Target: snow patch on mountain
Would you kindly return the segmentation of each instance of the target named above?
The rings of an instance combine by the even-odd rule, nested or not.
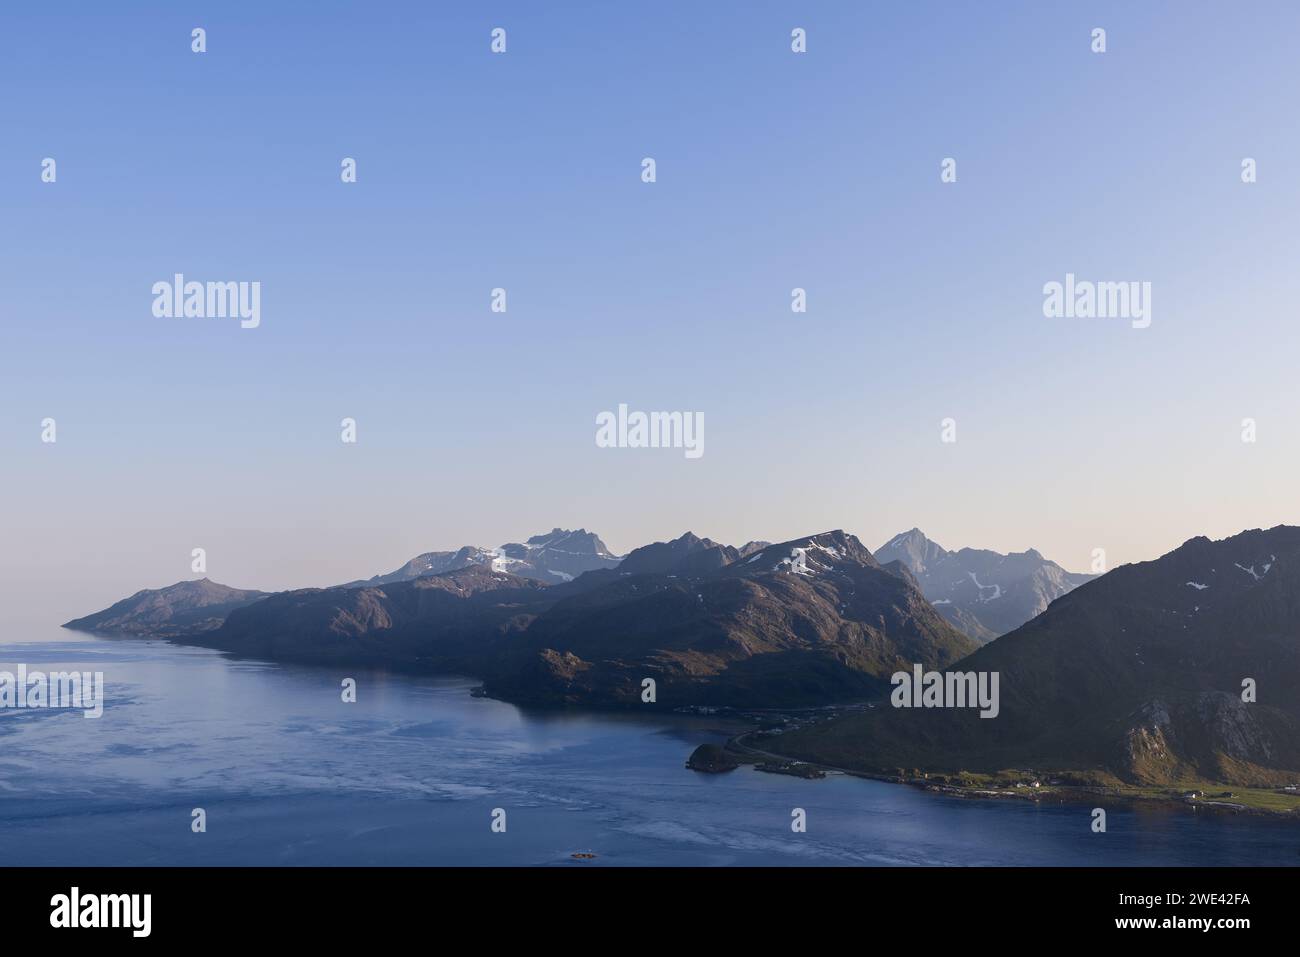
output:
[[[1234,562],[1235,567],[1249,574],[1256,581],[1260,581],[1268,572],[1276,560],[1275,556],[1270,556],[1270,562],[1262,564],[1262,571],[1256,573],[1255,565],[1247,566]]]

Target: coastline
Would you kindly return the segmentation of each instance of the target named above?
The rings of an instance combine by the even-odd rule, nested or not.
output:
[[[986,784],[981,786],[952,784],[948,775],[936,774],[933,781],[926,772],[919,777],[840,767],[759,748],[745,740],[755,733],[755,728],[727,740],[725,751],[740,765],[755,765],[768,760],[798,763],[819,771],[908,786],[946,797],[958,799],[1016,800],[1043,803],[1097,806],[1100,802],[1220,815],[1245,815],[1300,822],[1300,793],[1288,794],[1272,788],[1246,788],[1214,782],[1196,782],[1186,785],[1119,786],[1051,785],[1009,787]],[[1291,806],[1276,807],[1261,803],[1267,795]],[[1210,791],[1231,789],[1230,797],[1209,795]],[[1198,791],[1201,797],[1186,796],[1188,791]],[[1243,803],[1232,798],[1241,798],[1254,803]]]
[[[730,737],[723,748],[740,765],[767,765],[761,770],[814,780],[826,774],[838,774],[909,786],[954,799],[1016,800],[1043,803],[1097,806],[1101,802],[1221,815],[1249,815],[1300,821],[1300,791],[1290,795],[1274,788],[1252,788],[1202,780],[1169,785],[1128,786],[1057,784],[1018,787],[997,784],[995,779],[1009,777],[1013,772],[962,775],[985,780],[967,784],[954,784],[949,773],[922,771],[920,777],[838,766],[756,747],[748,738],[762,732],[772,716],[783,722],[791,715],[831,716],[872,706],[866,702],[841,702],[829,705],[772,710],[690,705],[672,709],[672,714],[711,716],[746,722],[754,727]],[[597,703],[522,701],[494,692],[480,675],[429,660],[389,661],[343,658],[331,661],[290,654],[272,656],[252,654],[201,641],[202,633],[181,635],[117,633],[76,628],[63,623],[62,628],[100,638],[144,640],[208,648],[230,658],[318,668],[355,667],[404,674],[467,678],[478,683],[470,695],[498,700],[530,712],[613,714],[635,714],[637,708]],[[1078,772],[1056,770],[1040,775],[1050,780],[1056,776],[1075,777]],[[792,765],[823,774],[791,772]]]

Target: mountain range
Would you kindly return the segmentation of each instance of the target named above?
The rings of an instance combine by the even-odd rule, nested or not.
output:
[[[1300,771],[1300,528],[1280,526],[1214,541],[1198,536],[1157,560],[1122,566],[1096,578],[1069,574],[1034,551],[1008,555],[969,549],[949,553],[915,530],[896,537],[873,554],[852,535],[836,530],[776,544],[727,545],[689,534],[637,548],[619,561],[591,532],[556,530],[516,546],[421,555],[392,573],[365,582],[268,594],[195,580],[137,594],[66,626],[103,633],[161,637],[258,657],[478,675],[491,695],[539,706],[641,707],[645,678],[655,680],[657,706],[708,705],[774,709],[868,700],[877,706],[793,728],[779,738],[781,754],[844,768],[887,773],[907,769],[991,771],[1019,766],[1089,772],[1117,782],[1156,783],[1194,779],[1266,785]],[[983,720],[974,709],[888,707],[889,677],[918,665],[923,668],[1000,675],[999,716]],[[990,642],[988,636],[1025,613],[1033,616]],[[1243,684],[1253,683],[1259,699],[1242,700]]]
[[[508,543],[493,549],[467,545],[455,551],[422,553],[393,572],[350,583],[350,587],[386,585],[478,565],[551,584],[566,582],[588,571],[615,568],[621,559],[612,553],[598,536],[583,529],[567,530],[556,527],[549,533],[530,537],[525,543]]]
[[[138,596],[67,626],[104,630],[109,623],[128,634],[159,633],[249,656],[458,671],[481,676],[492,693],[517,701],[548,705],[639,706],[644,678],[655,679],[658,704],[676,706],[701,703],[772,707],[846,700],[881,690],[890,671],[916,660],[941,668],[977,647],[941,617],[901,568],[884,569],[855,537],[839,530],[775,545],[754,541],[739,549],[689,534],[636,549],[612,568],[608,549],[591,533],[555,531],[514,549],[426,553],[394,572],[360,584],[235,597],[225,621],[203,629],[173,627],[150,615],[135,623],[127,606],[138,606],[142,615],[198,584],[185,583]],[[540,575],[568,576],[584,564],[591,566],[572,580],[547,585]]]
[[[878,561],[885,564],[899,560],[915,577],[925,595],[946,618],[967,635],[984,644],[1016,628],[1043,612],[1052,601],[1096,576],[1069,572],[1032,549],[1020,553],[1002,554],[990,550],[966,548],[950,552],[928,538],[915,527],[894,537],[874,553]]]
[[[506,651],[503,667],[488,675],[487,689],[509,699],[541,704],[638,705],[644,678],[655,679],[658,703],[782,707],[843,701],[881,690],[887,675],[904,662],[927,661],[941,668],[974,649],[976,645],[939,616],[912,582],[883,568],[855,537],[838,530],[743,552],[688,533],[671,542],[649,545],[630,553],[615,573],[592,573],[570,586],[570,592],[541,614]]]
[[[1119,567],[1053,601],[1040,616],[969,655],[954,670],[1000,674],[1000,712],[995,720],[982,719],[974,709],[879,707],[787,735],[779,742],[782,753],[859,770],[906,769],[989,771],[1010,768],[1090,769],[1129,783],[1158,784],[1198,779],[1249,785],[1293,784],[1300,767],[1300,528],[1280,526],[1214,541],[1198,536],[1158,559]],[[1251,681],[1258,700],[1242,700]]]

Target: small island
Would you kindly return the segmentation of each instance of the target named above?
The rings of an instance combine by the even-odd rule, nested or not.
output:
[[[705,773],[723,773],[736,769],[740,764],[722,746],[715,744],[703,744],[698,746],[688,759],[686,763],[686,768]]]

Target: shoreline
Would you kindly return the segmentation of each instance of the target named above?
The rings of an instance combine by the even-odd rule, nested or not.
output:
[[[1213,800],[1203,797],[1194,798],[1168,793],[1184,790],[1174,786],[1115,786],[1056,785],[1014,788],[991,786],[966,786],[895,774],[840,767],[757,748],[744,740],[756,731],[750,730],[729,739],[723,749],[741,765],[754,765],[768,759],[799,763],[823,772],[909,786],[948,798],[971,800],[1015,800],[1043,803],[1085,805],[1108,801],[1125,805],[1221,815],[1243,815],[1300,821],[1300,792],[1294,796],[1295,805],[1287,809],[1263,807],[1225,799]],[[1270,788],[1247,788],[1215,782],[1200,782],[1199,790],[1236,788],[1233,797],[1240,791],[1281,792]]]
[[[769,717],[782,718],[797,714],[833,715],[873,706],[865,701],[771,709],[750,709],[728,706],[687,705],[671,709],[670,714],[681,717],[708,717],[746,722],[754,727],[728,738],[723,748],[742,765],[757,765],[770,760],[785,766],[796,764],[817,771],[910,786],[942,796],[961,799],[1016,800],[1078,805],[1106,801],[1127,805],[1226,815],[1241,814],[1284,820],[1300,820],[1300,791],[1294,797],[1292,807],[1280,808],[1241,803],[1230,799],[1212,800],[1203,795],[1212,790],[1256,792],[1251,797],[1269,794],[1291,797],[1274,788],[1251,788],[1210,781],[1197,781],[1179,785],[1126,786],[1086,785],[1053,785],[1013,788],[992,785],[963,785],[921,777],[906,777],[893,773],[841,767],[757,748],[744,739],[763,730],[762,724]],[[494,693],[484,678],[465,669],[444,668],[426,661],[380,662],[312,660],[291,655],[256,655],[198,641],[201,635],[128,634],[72,628],[66,623],[60,627],[97,638],[160,641],[179,646],[202,647],[232,659],[311,668],[363,668],[413,676],[452,677],[477,683],[470,695],[507,703],[526,712],[545,713],[636,714],[639,709],[622,705],[585,704],[517,700]],[[1203,792],[1193,799],[1178,791]],[[767,773],[792,773],[769,766]],[[816,779],[813,775],[795,773],[791,775]],[[949,777],[947,772],[935,772],[936,776]]]

